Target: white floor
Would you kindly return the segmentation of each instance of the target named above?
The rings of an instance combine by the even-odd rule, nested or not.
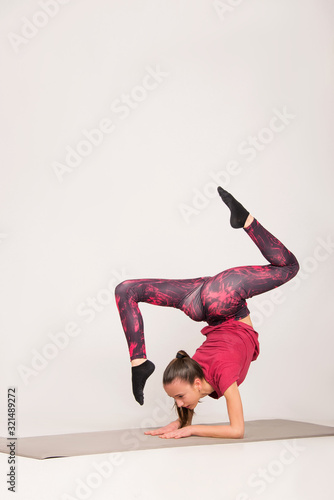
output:
[[[328,498],[333,488],[334,438],[329,437],[253,443],[203,446],[159,450],[133,451],[120,454],[109,454],[45,460],[41,461],[18,457],[17,462],[17,491],[14,498],[7,490],[6,475],[8,470],[7,455],[0,454],[0,495],[2,499],[13,498],[17,500],[71,500],[75,499],[160,500],[182,499],[239,500],[259,499],[272,500],[313,500],[317,498]]]

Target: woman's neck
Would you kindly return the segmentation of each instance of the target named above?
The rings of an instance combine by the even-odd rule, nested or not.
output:
[[[202,385],[202,390],[200,392],[201,398],[206,396],[210,394],[216,390],[205,380],[204,381]]]

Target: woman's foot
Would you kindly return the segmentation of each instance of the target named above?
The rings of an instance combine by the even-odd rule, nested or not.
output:
[[[249,216],[252,217],[246,209],[229,193],[220,186],[217,189],[220,196],[225,204],[227,205],[231,212],[230,223],[233,228],[240,228],[247,227],[248,223]]]
[[[132,372],[132,388],[134,396],[136,400],[140,405],[144,405],[144,395],[143,391],[145,386],[146,381],[150,375],[154,372],[155,368],[154,363],[147,359],[145,361],[131,368]]]
[[[138,366],[143,363],[148,359],[145,358],[136,358],[138,359],[131,360],[131,365],[134,366]]]

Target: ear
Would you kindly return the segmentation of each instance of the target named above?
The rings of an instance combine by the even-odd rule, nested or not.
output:
[[[202,387],[202,381],[198,376],[196,379],[195,377],[194,384],[195,388],[197,389],[201,389]]]

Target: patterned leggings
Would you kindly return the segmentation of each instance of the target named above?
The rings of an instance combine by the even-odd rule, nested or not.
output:
[[[297,259],[281,242],[264,228],[255,218],[252,223],[244,229],[259,249],[270,265],[234,267],[226,270],[212,277],[202,277],[191,279],[145,279],[127,280],[117,285],[115,291],[116,301],[128,345],[131,360],[139,358],[146,358],[146,353],[142,316],[137,303],[144,302],[161,306],[173,307],[181,310],[194,321],[206,321],[211,327],[233,318],[237,320],[245,318],[249,313],[247,306],[246,299],[273,289],[289,281],[297,274],[299,267]]]

